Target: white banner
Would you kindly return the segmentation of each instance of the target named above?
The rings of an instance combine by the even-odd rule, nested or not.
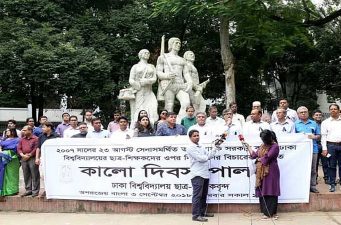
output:
[[[171,203],[190,203],[192,192],[189,170],[190,161],[185,151],[190,139],[186,136],[172,136],[170,137],[157,137],[135,138],[119,143],[109,139],[53,139],[46,141],[42,147],[43,166],[45,175],[45,187],[48,199],[70,199],[110,201],[148,202]],[[254,190],[255,174],[249,174],[248,166],[249,157],[238,139],[229,139],[222,145],[223,149],[211,160],[210,173],[210,181],[208,199],[209,203],[255,203],[259,200],[254,197]],[[279,136],[280,154],[278,158],[280,169],[281,196],[279,198],[280,203],[309,203],[309,194],[312,148],[312,142],[302,134]],[[259,146],[260,139],[254,140],[245,138],[253,146]],[[212,150],[212,143],[202,140],[201,144]]]

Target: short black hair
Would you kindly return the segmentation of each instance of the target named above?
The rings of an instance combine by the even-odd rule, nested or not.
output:
[[[11,119],[7,121],[7,123],[11,123],[10,122],[16,125],[16,120],[12,119]]]
[[[192,137],[195,132],[199,133],[199,131],[195,129],[191,130],[190,130],[188,134],[189,137]]]
[[[30,122],[28,121],[32,119],[35,123],[35,121],[33,117],[29,117],[26,119],[26,123]]]
[[[70,114],[66,112],[65,111],[62,115],[62,119],[64,115],[66,115],[70,116]]]
[[[101,121],[101,119],[97,117],[95,119],[94,117],[91,121],[91,124],[94,124],[95,121]]]
[[[331,105],[330,103],[329,110],[332,106],[336,106],[338,110],[340,110],[340,106],[338,104],[334,103],[332,103]]]
[[[322,111],[318,109],[315,109],[312,113],[313,116],[315,113],[321,113],[322,115]]]
[[[52,130],[54,128],[53,124],[51,122],[47,122],[43,124],[43,126],[50,127]]]
[[[124,116],[120,116],[118,120],[119,121],[122,119],[127,121],[128,122],[129,121],[127,117]]]
[[[167,112],[167,117],[171,116],[172,115],[176,115],[174,116],[178,115],[174,112]]]

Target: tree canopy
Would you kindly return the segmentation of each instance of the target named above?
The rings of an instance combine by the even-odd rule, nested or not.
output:
[[[138,61],[137,54],[140,49],[147,48],[151,53],[150,62],[155,64],[160,51],[160,39],[163,34],[168,38],[175,36],[180,38],[183,42],[181,53],[191,49],[196,55],[195,65],[198,69],[201,81],[210,76],[211,81],[204,93],[205,98],[219,99],[225,96],[224,75],[228,68],[221,61],[221,17],[227,18],[229,37],[229,48],[233,54],[231,60],[236,76],[236,99],[242,112],[246,114],[252,101],[259,100],[267,103],[269,109],[273,108],[277,98],[286,96],[293,105],[306,104],[314,106],[312,98],[306,96],[313,95],[316,90],[324,90],[334,98],[340,98],[340,57],[341,53],[340,4],[337,0],[324,1],[324,6],[317,7],[309,0],[280,2],[276,0],[258,1],[245,0],[239,1],[136,0],[95,1],[91,0],[0,0],[0,105],[10,107],[23,107],[30,102],[42,115],[44,107],[59,107],[60,98],[65,94],[69,96],[68,105],[73,108],[95,108],[99,106],[107,115],[120,106],[117,97],[119,90],[127,85],[130,67]]]

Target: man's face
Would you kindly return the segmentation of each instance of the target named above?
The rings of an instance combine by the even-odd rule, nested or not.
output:
[[[277,109],[276,114],[277,118],[280,120],[285,118],[286,116],[286,110],[284,109]]]
[[[76,127],[78,122],[76,118],[75,117],[71,117],[73,118],[70,118],[70,126],[75,127]]]
[[[101,121],[100,120],[97,120],[93,121],[92,125],[95,131],[100,131],[101,129]]]
[[[329,111],[331,116],[334,117],[338,117],[340,114],[340,110],[336,107],[338,106],[333,105],[331,107],[330,105]]]
[[[289,105],[287,101],[288,100],[280,100],[279,105],[281,107],[285,109],[286,110],[287,109]]]
[[[190,139],[193,143],[198,144],[200,138],[199,133],[200,132],[194,132],[190,138]]]
[[[126,130],[128,125],[128,121],[127,121],[124,119],[120,119],[119,122],[119,126],[122,131],[125,131]]]
[[[252,110],[251,113],[251,118],[253,122],[259,122],[261,119],[261,112],[260,114],[258,110]]]
[[[33,119],[29,119],[27,123],[27,125],[32,127],[33,129],[34,125],[34,120]]]
[[[234,103],[231,107],[232,112],[235,113],[237,112],[237,105],[235,104]]]
[[[87,133],[87,128],[88,130],[87,125],[83,124],[82,124],[79,126],[80,133],[84,134]]]
[[[39,120],[40,124],[43,124],[47,122],[47,118],[44,117],[40,118],[40,122]]]
[[[187,116],[191,118],[193,117],[194,113],[194,108],[189,108],[186,113],[187,113]]]
[[[24,126],[22,130],[21,131],[22,134],[26,137],[28,137],[32,135],[32,131],[28,129],[28,126]]]
[[[197,124],[201,126],[205,125],[206,121],[206,116],[203,114],[198,114],[196,117]]]
[[[8,122],[7,128],[15,128],[17,126],[12,122]]]
[[[300,119],[304,121],[308,119],[309,115],[309,113],[307,109],[301,109],[298,113],[299,120]]]
[[[210,110],[210,117],[214,119],[217,117],[217,109],[213,108]]]
[[[120,114],[116,114],[115,112],[114,116],[114,120],[117,121],[118,121],[118,119],[120,116]]]
[[[176,123],[176,121],[177,115],[171,115],[167,117],[167,122],[172,125],[175,125]]]
[[[42,128],[43,133],[45,134],[49,134],[51,132],[51,128],[45,125],[43,125]]]
[[[91,121],[92,119],[93,114],[91,112],[87,112],[86,111],[85,116],[86,121]]]
[[[223,117],[226,122],[232,120],[233,116],[233,115],[232,111],[228,111],[229,112],[225,112],[223,115]]]
[[[315,112],[313,116],[313,118],[315,121],[320,123],[322,120],[322,113],[318,112]]]
[[[64,114],[63,117],[63,121],[65,122],[69,122],[70,118],[71,117],[67,114]]]

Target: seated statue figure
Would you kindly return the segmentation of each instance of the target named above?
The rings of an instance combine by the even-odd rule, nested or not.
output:
[[[154,65],[147,63],[150,56],[150,52],[146,49],[142,49],[138,54],[140,61],[132,67],[130,71],[129,82],[135,92],[135,98],[130,100],[131,114],[131,123],[135,123],[137,120],[138,115],[137,115],[139,111],[144,110],[148,113],[149,117],[151,123],[157,121],[158,117],[157,109],[158,105],[156,97],[152,90],[152,86],[156,81],[157,77],[156,76],[156,70]]]
[[[188,70],[191,76],[193,84],[193,88],[189,91],[191,103],[193,106],[196,112],[205,112],[206,110],[206,102],[202,95],[203,90],[206,86],[209,81],[209,79],[205,81],[202,83],[199,82],[199,77],[198,72],[196,68],[193,63],[194,63],[195,59],[195,54],[191,51],[186,51],[184,54],[184,59],[186,60],[187,64]]]
[[[173,112],[174,102],[176,97],[180,103],[180,108],[177,119],[180,120],[186,115],[186,107],[190,105],[189,91],[192,89],[192,80],[187,68],[187,63],[183,58],[178,55],[181,45],[180,38],[171,37],[168,42],[168,53],[163,53],[158,57],[156,69],[159,81],[158,94],[158,100],[164,100],[165,104],[164,108],[170,112]]]

